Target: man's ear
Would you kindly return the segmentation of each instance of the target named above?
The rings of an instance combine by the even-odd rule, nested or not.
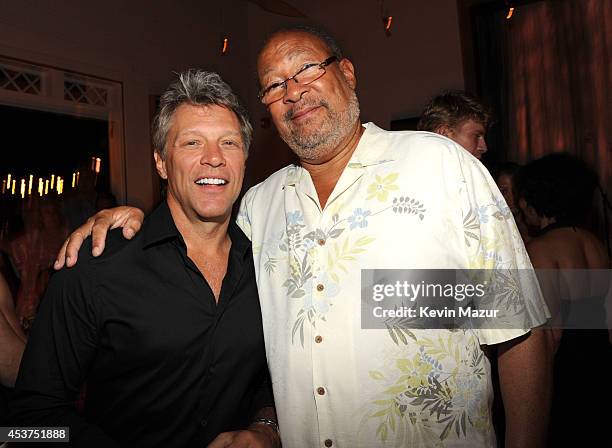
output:
[[[166,165],[160,154],[156,151],[154,153],[154,158],[156,166],[157,171],[161,178],[163,179],[167,179]]]
[[[440,125],[435,131],[435,133],[451,138],[452,134],[453,134],[452,130],[449,126],[445,125]]]
[[[349,59],[343,58],[339,63],[339,67],[347,82],[351,89],[355,90],[357,83],[353,64]]]

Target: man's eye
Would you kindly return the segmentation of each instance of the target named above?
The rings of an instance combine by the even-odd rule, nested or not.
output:
[[[237,142],[230,140],[227,140],[223,141],[224,146],[225,145],[232,146],[236,146],[238,145]]]
[[[199,141],[195,140],[190,140],[185,143],[186,146],[195,146],[199,145]]]
[[[316,63],[308,63],[303,66],[302,67],[299,71],[299,73],[300,73],[316,66],[318,66],[318,64]]]
[[[269,92],[273,92],[278,89],[283,85],[283,82],[276,82],[272,84],[266,89]]]

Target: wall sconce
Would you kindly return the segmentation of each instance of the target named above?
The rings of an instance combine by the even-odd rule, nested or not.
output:
[[[391,29],[393,17],[391,16],[387,16],[382,18],[385,32],[386,37],[390,37],[391,35]]]
[[[505,19],[509,21],[512,17],[515,9],[510,1],[506,0],[506,15]]]

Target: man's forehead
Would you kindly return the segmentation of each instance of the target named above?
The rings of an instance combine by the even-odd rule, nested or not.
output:
[[[471,130],[483,132],[486,130],[485,124],[480,121],[476,120],[472,118],[467,118],[460,122],[458,127],[463,130]]]
[[[191,123],[200,123],[202,119],[205,122],[211,122],[217,127],[222,127],[226,128],[228,133],[235,130],[235,133],[240,133],[240,124],[237,116],[235,112],[226,107],[214,104],[208,104],[204,105],[185,103],[179,106],[173,114],[171,120],[171,124],[173,128],[180,133],[192,132],[203,129],[197,126],[192,126]],[[182,126],[178,127],[177,118],[180,119]]]
[[[258,62],[259,75],[264,76],[276,68],[275,64],[283,62],[291,63],[305,56],[309,56],[326,57],[330,51],[326,43],[319,37],[309,33],[301,31],[287,31],[280,32],[270,37],[259,53]]]

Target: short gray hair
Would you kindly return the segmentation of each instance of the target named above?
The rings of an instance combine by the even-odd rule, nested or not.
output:
[[[240,130],[244,145],[245,154],[248,155],[248,150],[251,143],[253,130],[246,109],[238,97],[227,83],[223,81],[217,73],[194,69],[190,69],[177,74],[178,79],[173,82],[161,96],[158,111],[153,121],[152,128],[152,137],[154,149],[164,160],[167,152],[166,142],[173,116],[178,107],[184,104],[199,106],[208,106],[215,105],[227,108],[236,115],[240,124]]]

